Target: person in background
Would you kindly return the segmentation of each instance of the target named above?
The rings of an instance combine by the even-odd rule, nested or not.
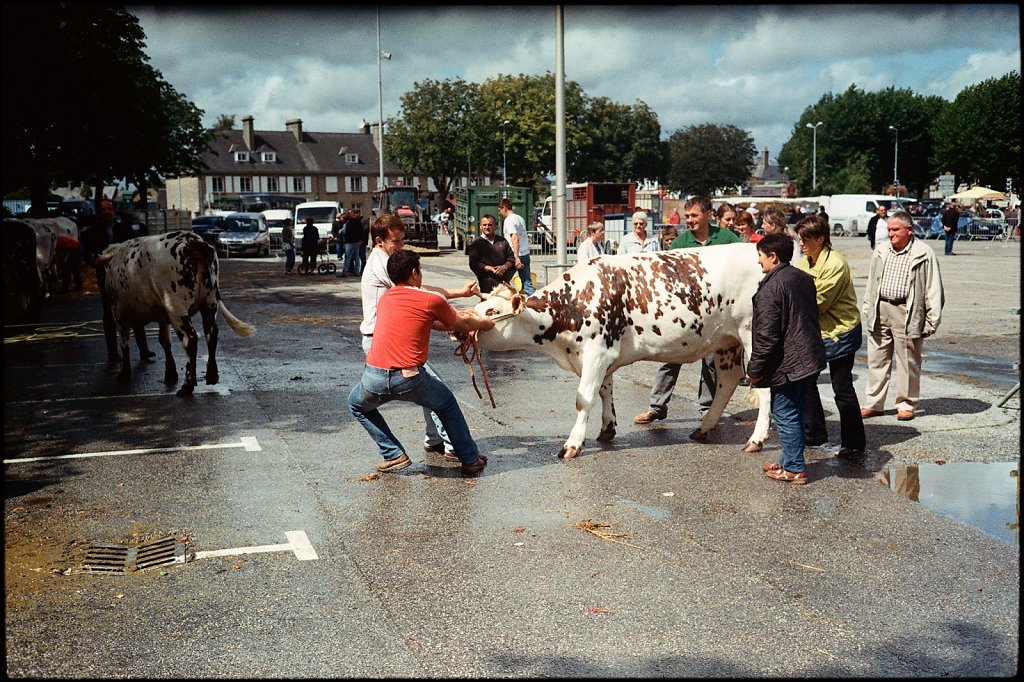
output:
[[[861,411],[862,417],[867,418],[881,415],[888,390],[894,353],[896,360],[896,396],[897,420],[912,421],[920,396],[920,380],[923,340],[934,334],[939,327],[944,300],[944,293],[937,257],[931,248],[913,236],[913,219],[907,212],[898,210],[889,217],[887,223],[888,243],[880,245],[872,252],[862,310],[868,331],[867,356],[868,370],[866,394]]]
[[[347,212],[347,217],[341,231],[341,237],[344,249],[344,262],[340,276],[344,277],[349,275],[357,277],[361,275],[364,265],[361,254],[366,237],[363,231],[363,223],[360,209],[354,208]]]
[[[716,211],[716,222],[718,227],[733,231],[737,214],[735,208],[730,204],[726,202],[721,204]]]
[[[667,251],[671,249],[671,244],[679,234],[675,225],[667,224],[663,226],[660,236],[661,251]]]
[[[684,203],[684,219],[688,227],[670,245],[672,250],[724,244],[739,242],[739,237],[729,230],[709,225],[714,211],[709,198],[701,196],[693,196]],[[682,364],[666,363],[659,368],[651,389],[649,409],[635,416],[634,424],[646,424],[667,418],[667,405],[671,399]],[[715,366],[714,353],[710,353],[702,358],[698,391],[698,401],[702,415],[709,409],[714,397],[717,386],[717,374]]]
[[[887,239],[887,231],[886,227],[887,221],[887,208],[883,205],[879,205],[876,209],[876,214],[869,221],[867,229],[867,236],[872,252],[879,246],[886,243]]]
[[[826,365],[824,346],[821,339],[814,283],[809,275],[790,265],[793,252],[793,241],[785,234],[768,234],[756,244],[758,260],[764,275],[753,298],[752,349],[745,376],[752,387],[771,389],[771,415],[779,436],[781,455],[778,462],[763,464],[762,469],[768,477],[778,481],[804,485],[807,481],[805,457],[804,406],[808,389]]]
[[[511,245],[501,236],[495,233],[497,221],[493,214],[483,214],[479,224],[481,235],[469,244],[467,251],[470,268],[477,277],[481,293],[490,293],[499,283],[509,283],[515,274],[515,259]]]
[[[317,255],[319,250],[319,231],[316,225],[314,216],[310,215],[306,216],[301,239],[302,257],[301,273],[308,274],[312,272],[316,266]]]
[[[856,354],[863,342],[863,331],[856,293],[849,265],[842,255],[832,249],[829,224],[817,214],[811,214],[797,222],[796,229],[803,253],[794,266],[813,277],[816,294],[819,324],[840,424],[840,448],[837,455],[842,458],[857,458],[863,455],[866,444],[865,430],[853,378],[853,368]],[[820,446],[830,442],[816,380],[808,386],[804,410],[805,441],[808,446]]]
[[[679,213],[677,208],[673,208],[672,212],[669,216],[667,220],[667,224],[677,226],[681,223],[681,217]]]
[[[941,221],[945,234],[944,255],[957,255],[952,251],[957,234],[960,213],[955,202],[950,202],[943,211],[941,217]]]
[[[282,241],[282,249],[285,254],[285,274],[290,275],[294,274],[295,257],[293,218],[285,218],[281,233]]]
[[[503,234],[512,247],[515,258],[515,267],[522,283],[523,291],[527,296],[532,295],[535,291],[532,281],[530,265],[530,244],[524,219],[516,213],[510,199],[504,197],[499,200],[498,210],[503,219]]]
[[[363,318],[360,328],[364,353],[369,352],[376,326],[378,302],[387,290],[394,286],[387,270],[388,257],[404,246],[405,225],[395,214],[385,214],[374,220],[371,229],[374,247],[370,253],[363,271],[360,287],[361,291]],[[425,435],[424,440],[424,451],[435,453],[443,453],[446,460],[451,461],[459,460],[438,416],[429,409],[424,408]],[[479,288],[475,280],[469,280],[462,289],[454,290],[422,285],[423,289],[434,292],[448,299],[475,295]],[[439,377],[428,362],[423,369],[438,381]]]
[[[347,407],[378,446],[382,460],[375,466],[378,472],[395,472],[411,465],[409,456],[380,413],[378,408],[394,399],[411,402],[436,415],[451,439],[464,476],[478,474],[487,463],[487,458],[480,454],[457,400],[448,387],[426,368],[429,352],[430,333],[433,328],[461,332],[492,329],[495,323],[471,310],[457,311],[447,301],[445,296],[424,288],[419,253],[398,248],[388,258],[386,264],[387,276],[394,284],[380,297],[376,307],[376,332],[371,341],[361,379],[350,390]]]
[[[587,262],[591,259],[603,255],[603,248],[605,233],[605,229],[604,222],[591,222],[587,227],[587,237],[581,241],[577,247],[577,263],[583,262]]]
[[[340,213],[336,214],[331,229],[331,234],[337,257],[339,261],[343,260],[345,251],[344,246],[344,229],[345,223],[350,214],[350,211],[345,211]]]
[[[660,245],[658,240],[652,236],[649,236],[647,231],[648,217],[647,213],[643,211],[635,211],[632,216],[632,233],[624,235],[619,243],[617,254],[624,254],[650,252],[656,252],[660,250]]]
[[[737,233],[742,241],[746,242],[755,243],[759,241],[764,236],[756,232],[754,215],[746,211],[742,211],[736,216],[735,228]]]
[[[86,262],[94,266],[103,312],[103,327],[107,350],[108,362],[121,362],[117,333],[105,280],[106,268],[96,264],[97,257],[110,245],[127,241],[136,237],[128,221],[117,219],[114,205],[111,199],[104,198],[99,201],[95,222],[79,235]],[[155,353],[149,349],[144,325],[136,325],[132,327],[141,358],[146,359],[155,357]]]
[[[69,235],[61,235],[57,238],[55,256],[55,261],[58,265],[61,273],[61,293],[67,293],[73,280],[74,290],[81,292],[83,288],[81,271],[82,255],[82,250],[79,240]]]
[[[819,205],[818,211],[818,215],[823,218],[826,223],[830,222],[829,221],[829,216],[825,209],[824,205]]]

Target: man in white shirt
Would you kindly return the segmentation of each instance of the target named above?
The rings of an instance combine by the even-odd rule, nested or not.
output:
[[[363,319],[360,325],[364,354],[369,352],[376,323],[378,302],[383,294],[394,285],[387,272],[387,263],[389,256],[402,248],[404,244],[405,226],[398,217],[392,214],[385,214],[373,221],[370,232],[374,246],[368,257],[362,273],[361,288]],[[443,453],[448,461],[458,461],[449,438],[436,414],[424,407],[425,427],[424,449],[429,452]],[[479,289],[476,279],[472,279],[460,290],[451,290],[423,284],[421,288],[438,293],[449,299],[453,298],[474,296]],[[435,378],[441,380],[428,362],[424,367],[426,372]]]
[[[646,212],[638,211],[633,214],[632,219],[633,232],[624,236],[620,241],[617,253],[622,254],[650,252],[660,251],[659,239],[648,235],[647,228],[648,217]]]
[[[530,268],[530,247],[525,222],[522,217],[515,213],[511,200],[506,197],[500,200],[498,206],[499,213],[503,219],[503,235],[511,245],[515,260],[515,267],[522,283],[523,292],[528,296],[534,293],[535,289],[532,283]]]

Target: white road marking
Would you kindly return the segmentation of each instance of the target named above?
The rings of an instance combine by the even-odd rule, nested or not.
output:
[[[163,452],[172,452],[196,450],[235,448],[241,447],[248,451],[262,451],[255,437],[242,437],[238,443],[231,443],[169,447],[87,453],[76,453],[72,454],[26,458],[20,458],[4,459],[2,463],[7,464],[23,463],[64,459],[87,458]]]
[[[299,561],[317,560],[319,557],[309,541],[305,531],[289,531],[285,533],[289,542],[280,544],[245,547],[196,552],[194,556],[195,560],[213,557],[232,556],[244,554],[265,553],[283,551],[292,551]]]

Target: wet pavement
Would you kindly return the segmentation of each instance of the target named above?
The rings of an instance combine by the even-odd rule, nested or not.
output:
[[[1019,353],[1020,245],[958,244],[959,258],[942,260],[948,307],[939,334],[927,341],[921,412],[912,422],[898,422],[893,411],[865,422],[870,446],[863,462],[842,462],[824,450],[808,450],[810,484],[794,488],[765,479],[759,465],[778,456],[774,437],[758,456],[740,452],[755,416],[738,395],[706,446],[686,440],[696,425],[696,367],[683,370],[667,420],[639,428],[630,417],[644,408],[655,363],[638,363],[615,374],[619,436],[601,445],[593,422],[581,458],[567,462],[554,457],[573,422],[576,380],[544,356],[523,351],[484,356],[498,408],[475,394],[469,372],[444,334],[432,338],[431,360],[456,394],[489,464],[480,478],[468,479],[420,447],[422,411],[393,403],[382,410],[415,462],[402,472],[376,476],[373,446],[343,404],[361,368],[358,281],[320,275],[284,277],[280,260],[222,260],[222,292],[230,311],[259,329],[254,337],[238,338],[222,323],[218,359],[222,381],[182,400],[162,381],[163,363],[135,362],[132,384],[120,387],[104,356],[96,295],[69,295],[43,309],[48,329],[5,329],[5,631],[9,677],[270,677],[1011,676],[1019,665],[1019,543],[993,533],[999,523],[1019,523],[1019,488],[1006,467],[1019,471],[1020,395],[999,409],[993,405],[1017,381],[1011,364]],[[83,542],[136,544],[169,535],[181,537],[200,558],[123,576],[79,574],[72,549]],[[427,283],[455,286],[469,277],[463,255],[448,253],[424,260]],[[861,289],[868,247],[852,238],[839,240]],[[303,560],[289,542],[300,530],[317,557]],[[833,434],[837,426],[826,377],[820,389]],[[861,395],[865,373],[860,363],[855,378]]]

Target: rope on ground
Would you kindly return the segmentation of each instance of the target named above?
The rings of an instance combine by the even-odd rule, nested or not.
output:
[[[486,369],[480,357],[478,342],[478,331],[472,331],[467,334],[465,338],[461,340],[459,344],[454,351],[454,355],[462,358],[465,363],[469,368],[472,384],[478,395],[483,400],[483,396],[476,382],[473,366],[473,361],[476,360],[480,368],[492,407],[496,409],[496,404],[490,387]]]
[[[4,338],[4,344],[58,339],[77,338],[83,338],[103,336],[103,332],[93,327],[101,322],[97,320],[72,324],[54,325],[19,325],[33,327],[36,331],[20,335]],[[91,333],[81,333],[85,331]]]

